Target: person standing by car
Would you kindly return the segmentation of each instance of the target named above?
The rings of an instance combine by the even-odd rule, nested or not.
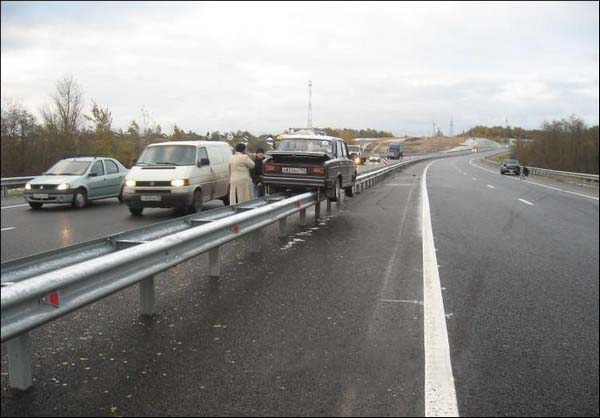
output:
[[[256,156],[254,160],[255,167],[251,174],[252,174],[252,178],[254,186],[255,197],[260,197],[264,196],[264,186],[262,182],[263,168],[263,163],[265,156],[264,149],[258,148],[256,152]]]
[[[228,165],[229,169],[230,197],[230,204],[232,205],[241,203],[253,199],[253,184],[250,172],[255,166],[255,164],[246,153],[246,146],[241,143],[236,145],[236,153],[230,157]]]

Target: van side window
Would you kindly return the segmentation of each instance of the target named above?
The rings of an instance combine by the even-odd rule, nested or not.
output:
[[[209,158],[207,152],[206,148],[199,148],[198,151],[198,162],[199,162],[203,159],[207,159]]]

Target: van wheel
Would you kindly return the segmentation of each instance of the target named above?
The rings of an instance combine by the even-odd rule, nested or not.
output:
[[[191,213],[194,213],[199,212],[203,209],[202,193],[201,189],[196,189],[194,192],[192,203],[187,210]]]
[[[135,216],[139,216],[142,214],[143,210],[143,208],[141,207],[129,207],[129,210],[131,214]]]
[[[81,189],[77,189],[74,194],[73,199],[72,206],[77,209],[80,209],[85,207],[87,203],[87,194],[85,190]]]

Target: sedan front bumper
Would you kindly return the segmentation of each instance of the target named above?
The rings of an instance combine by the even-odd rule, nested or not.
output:
[[[64,192],[53,191],[45,192],[46,193],[28,191],[24,193],[24,197],[27,202],[38,203],[73,203],[74,190],[69,190]]]

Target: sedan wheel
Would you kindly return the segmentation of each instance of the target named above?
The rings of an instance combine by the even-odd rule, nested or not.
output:
[[[87,195],[85,191],[86,190],[79,189],[75,191],[73,199],[72,206],[77,209],[80,209],[85,207],[87,202]]]
[[[334,182],[334,191],[333,196],[329,198],[329,201],[333,202],[337,202],[340,201],[341,197],[341,192],[340,194],[341,189],[339,183],[340,183],[338,178]]]

